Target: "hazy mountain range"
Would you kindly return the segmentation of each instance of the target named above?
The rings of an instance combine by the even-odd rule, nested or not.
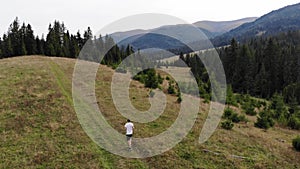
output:
[[[244,41],[251,38],[259,36],[266,36],[278,34],[278,33],[296,30],[300,30],[300,3],[293,5],[287,6],[277,10],[275,10],[258,18],[252,17],[231,21],[203,21],[195,22],[193,25],[200,29],[207,37],[203,36],[203,39],[209,38],[215,46],[221,46],[229,44],[231,39],[235,38],[239,41]],[[190,41],[195,34],[195,30],[191,29],[191,25],[167,25],[155,29],[143,30],[140,29],[123,32],[117,32],[110,35],[117,41],[124,39],[118,44],[124,45],[131,44],[135,50],[136,49],[158,48],[167,50],[176,49],[185,49],[187,43],[192,43],[197,44],[201,43],[201,38],[195,42]],[[171,35],[176,35],[181,41],[175,38]],[[158,34],[162,33],[166,35]]]
[[[219,36],[213,39],[215,45],[219,46],[226,45],[233,37],[240,41],[244,41],[250,38],[261,36],[268,36],[275,35],[281,32],[286,32],[291,31],[300,30],[300,3],[292,5],[276,10],[264,15],[252,22],[246,23]]]
[[[237,20],[229,21],[199,21],[192,24],[197,27],[203,31],[208,37],[214,37],[214,36],[222,34],[231,30],[245,23],[254,21],[258,17],[248,17],[250,18],[245,18]],[[181,32],[185,30],[185,29],[184,25],[168,25],[157,28],[147,30],[139,29],[122,32],[116,32],[110,35],[118,42],[120,38],[121,39],[127,38],[134,35],[141,34],[145,34],[151,32],[158,32],[162,30],[174,31]],[[174,30],[169,30],[172,29]]]
[[[241,25],[245,23],[256,21],[257,17],[247,17],[249,18],[238,19],[240,20],[226,21],[201,21],[193,23],[194,25],[198,27],[206,30],[214,34],[218,34],[219,35],[229,31],[240,26]]]

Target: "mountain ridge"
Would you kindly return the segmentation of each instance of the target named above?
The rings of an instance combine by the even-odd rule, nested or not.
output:
[[[159,48],[165,50],[173,51],[177,51],[182,50],[183,53],[191,51],[190,49],[187,49],[187,45],[197,46],[198,41],[208,40],[215,37],[219,35],[224,33],[224,31],[228,31],[229,29],[234,28],[244,23],[249,22],[256,19],[256,17],[251,17],[247,18],[243,18],[238,20],[228,21],[200,21],[193,24],[187,24],[167,25],[161,26],[157,28],[145,30],[146,29],[138,29],[121,32],[116,32],[109,35],[120,45],[123,46],[132,45],[133,49],[135,50],[153,48]],[[208,45],[199,47],[199,51]]]
[[[213,37],[228,31],[241,25],[244,23],[253,21],[254,20],[258,18],[256,17],[245,17],[247,18],[236,19],[238,20],[220,21],[214,21],[206,20],[198,21],[192,24],[193,25],[200,29],[209,37]],[[187,24],[177,24],[175,25],[164,25],[156,28],[150,29],[136,29],[125,31],[120,31],[110,34],[116,42],[122,39],[125,39],[129,37],[134,35],[150,33],[161,29],[176,27],[180,27],[184,25],[189,25]],[[219,27],[224,26],[221,28]]]
[[[262,16],[254,21],[255,22],[245,23],[238,27],[229,31],[229,32],[223,34],[214,38],[213,39],[213,43],[217,46],[227,45],[232,38],[236,38],[237,40],[242,42],[254,37],[263,36],[270,36],[278,34],[278,33],[291,31],[300,30],[300,3],[296,4],[290,5],[270,12]]]
[[[207,30],[211,32],[222,33],[228,32],[229,31],[245,23],[251,22],[259,18],[257,17],[245,17],[247,18],[236,19],[238,20],[222,21],[214,21],[206,20],[200,21],[193,23],[196,26]]]

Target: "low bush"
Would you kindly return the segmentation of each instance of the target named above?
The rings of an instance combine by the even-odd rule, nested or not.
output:
[[[239,121],[242,122],[248,122],[249,121],[246,117],[245,115],[239,115]]]
[[[267,129],[274,126],[275,122],[274,121],[268,113],[269,112],[264,111],[260,113],[258,119],[257,117],[257,122],[255,123],[255,127],[266,129]]]
[[[234,126],[234,124],[229,120],[227,120],[221,123],[221,127],[227,130],[231,130]]]
[[[182,101],[181,93],[178,93],[177,95],[178,99],[177,97],[177,103],[181,103]]]
[[[175,87],[171,84],[169,82],[168,93],[171,94],[176,94]]]
[[[230,108],[226,108],[224,111],[223,118],[227,119],[231,117],[233,113],[234,115],[235,112]]]
[[[242,104],[242,108],[245,114],[252,116],[258,115],[257,114],[257,112],[255,110],[255,106],[252,104],[254,103],[248,102],[246,103],[243,105]]]
[[[292,129],[299,130],[300,130],[300,118],[298,116],[294,115],[292,115],[289,119],[288,126],[292,128]]]
[[[231,121],[235,123],[238,123],[242,121],[246,122],[248,121],[245,116],[246,115],[239,115],[235,112],[233,112],[235,111],[229,108],[226,108],[224,111],[223,118],[224,118]]]
[[[300,136],[296,137],[294,140],[293,138],[292,144],[295,149],[295,150],[300,151]]]
[[[236,106],[237,107],[238,106],[236,98],[232,90],[232,88],[230,84],[229,86],[228,84],[227,89],[226,104]]]

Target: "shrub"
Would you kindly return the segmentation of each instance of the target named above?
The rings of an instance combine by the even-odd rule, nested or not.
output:
[[[175,94],[176,92],[174,86],[171,84],[169,84],[168,91],[169,94]]]
[[[245,103],[251,102],[251,98],[250,95],[246,94],[247,95],[238,94],[240,95],[236,95],[237,102],[241,104],[242,105]]]
[[[181,96],[177,98],[177,102],[180,103],[182,102],[182,97]]]
[[[232,129],[234,125],[230,120],[227,120],[221,123],[221,127],[227,130],[231,130]]]
[[[258,119],[257,117],[257,122],[255,123],[255,127],[266,129],[267,129],[274,126],[275,122],[274,124],[274,121],[269,114],[265,111],[264,111],[260,113]]]
[[[226,108],[224,111],[223,118],[224,118],[231,121],[235,123],[238,123],[242,121],[246,122],[247,120],[245,116],[243,115],[239,115],[235,112],[233,112],[235,111],[229,108]]]
[[[255,106],[252,104],[254,103],[248,102],[246,103],[243,105],[242,104],[242,108],[245,114],[252,116],[258,115],[257,114],[257,112],[255,110]]]
[[[234,106],[238,106],[235,95],[233,93],[231,85],[228,85],[227,89],[226,104],[233,105]]]
[[[300,151],[300,136],[296,137],[294,140],[293,138],[292,144],[295,149],[295,150]]]
[[[248,122],[248,120],[245,115],[239,115],[239,117],[238,117],[240,122]]]
[[[160,74],[159,73],[157,77],[158,79],[158,83],[161,84],[162,84],[164,79],[162,78]]]
[[[155,89],[159,87],[159,80],[154,69],[148,69],[144,70],[133,77],[133,79],[139,81],[144,84],[145,84],[145,87]]]
[[[233,113],[229,118],[229,120],[230,120],[235,123],[239,123],[240,121],[240,119],[237,113]]]
[[[290,127],[293,129],[298,130],[300,130],[300,117],[299,119],[296,115],[292,115],[289,120],[288,125]]]
[[[261,105],[265,107],[267,106],[267,102],[265,101],[261,101]]]
[[[226,118],[227,119],[231,117],[233,113],[236,113],[230,108],[226,108],[224,111],[223,118]]]
[[[210,94],[205,94],[203,95],[204,101],[202,102],[206,103],[209,103],[211,99],[211,98]]]
[[[118,68],[118,64],[113,64],[111,65],[112,69],[114,69]]]
[[[177,103],[181,103],[182,101],[181,93],[178,93],[177,97],[178,95],[177,102]]]
[[[158,77],[157,77],[154,69],[149,69],[149,71],[147,71],[147,80],[145,82],[145,87],[156,89],[159,85],[158,81]]]
[[[265,101],[257,100],[252,99],[253,103],[255,106],[255,107],[259,107],[257,108],[264,106],[264,107],[268,105],[267,104]]]
[[[142,83],[145,83],[146,79],[145,81],[146,77],[144,74],[138,74],[134,76],[133,79],[138,81]]]
[[[287,108],[285,104],[282,96],[278,94],[275,93],[272,97],[271,99],[271,103],[270,107],[273,111],[274,110],[272,114],[272,117],[277,120],[281,118],[281,119],[283,118],[287,119],[289,113]]]

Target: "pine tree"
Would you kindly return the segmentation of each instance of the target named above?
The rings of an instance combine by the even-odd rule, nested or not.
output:
[[[57,21],[55,21],[54,24],[53,28],[50,23],[48,30],[49,31],[47,35],[46,42],[46,55],[55,56],[62,56],[64,55],[63,50],[63,38],[65,29],[63,24],[61,24]]]
[[[70,50],[70,56],[76,58],[74,57],[78,57],[79,55],[80,49],[79,44],[76,37],[72,35],[71,35]]]
[[[11,37],[6,35],[5,33],[3,36],[3,46],[2,44],[3,48],[2,47],[3,54],[3,58],[14,56],[12,44],[11,39]]]
[[[17,56],[22,54],[22,44],[20,40],[21,39],[19,30],[20,28],[19,21],[17,17],[10,26],[8,33],[8,37],[9,37],[12,49],[12,54],[10,55],[15,56]]]
[[[83,37],[82,39],[81,35],[79,30],[76,35],[76,40],[78,44],[79,49],[83,49],[82,48],[84,44]]]
[[[3,57],[2,48],[3,50],[3,43],[0,36],[0,59],[4,58]]]
[[[25,29],[25,34],[24,41],[26,48],[27,54],[29,55],[33,55],[37,53],[37,46],[36,42],[37,44],[35,37],[34,38],[34,33],[30,24],[28,24]]]
[[[84,44],[90,39],[93,37],[92,32],[89,26],[86,31],[84,33],[83,38],[84,36],[83,40],[83,44]]]
[[[272,96],[271,101],[270,109],[272,110],[272,118],[276,119],[280,124],[286,125],[288,121],[287,121],[289,117],[289,113],[287,108],[284,102],[282,95],[276,93]]]
[[[233,82],[233,75],[235,71],[236,64],[238,55],[238,47],[239,47],[235,39],[232,39],[231,42],[230,47],[226,48],[225,52],[224,63],[224,67],[226,75],[226,76],[228,83],[232,84]]]
[[[274,94],[273,93],[277,92],[280,88],[278,71],[279,71],[280,58],[279,54],[280,52],[278,47],[274,39],[270,38],[268,41],[268,43],[264,53],[264,60],[266,71],[267,71],[269,76],[268,79],[269,85],[268,83],[269,94],[270,96]]]
[[[227,85],[227,90],[226,95],[227,93],[226,100],[226,104],[231,104],[229,105],[237,106],[237,103],[236,98],[232,90],[232,89],[231,85]]]
[[[45,41],[43,37],[41,38],[43,39],[39,39],[38,35],[35,40],[36,42],[35,41],[36,45],[36,54],[41,55],[45,55],[45,49],[44,51],[45,45]]]
[[[66,32],[68,33],[63,33],[63,47],[62,45],[63,51],[63,56],[66,57],[71,57],[71,43],[69,31]],[[73,57],[75,57],[74,55]]]
[[[262,63],[259,69],[259,71],[255,78],[255,88],[254,90],[256,95],[261,97],[264,98],[269,97],[268,82],[267,76],[268,77],[267,73],[265,69],[264,63]]]
[[[104,45],[104,41],[102,36],[100,34],[98,38],[99,39],[95,39],[96,47],[96,48],[98,51],[100,56],[103,57],[105,50]]]

